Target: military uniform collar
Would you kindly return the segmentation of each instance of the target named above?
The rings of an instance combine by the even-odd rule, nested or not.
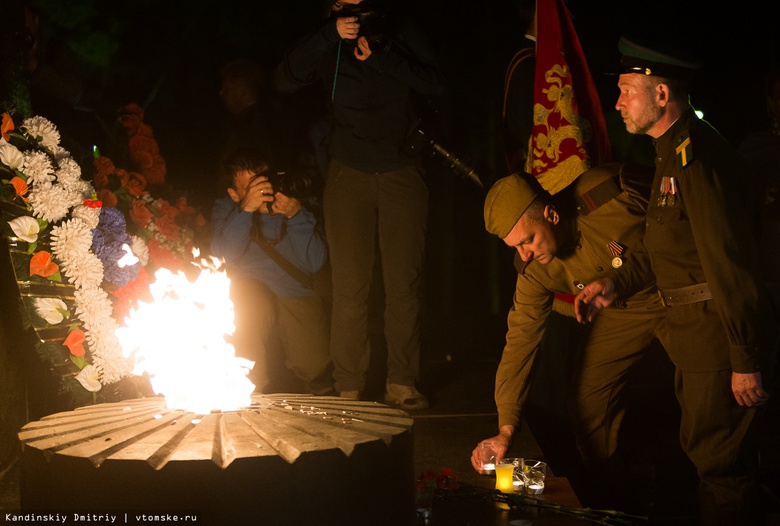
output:
[[[663,149],[670,147],[674,148],[675,142],[681,133],[682,133],[689,129],[694,121],[697,120],[693,107],[689,106],[667,130],[659,137],[653,140],[656,150]]]

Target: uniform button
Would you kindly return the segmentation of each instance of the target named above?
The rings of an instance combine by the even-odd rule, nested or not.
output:
[[[596,269],[598,272],[602,272],[603,271],[603,267],[599,266],[597,266]]]

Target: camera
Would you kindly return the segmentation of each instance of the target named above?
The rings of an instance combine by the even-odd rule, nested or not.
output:
[[[383,53],[390,49],[392,42],[390,35],[388,18],[385,13],[377,8],[374,2],[364,1],[359,4],[346,4],[337,13],[337,17],[357,17],[360,27],[358,33],[358,37],[365,37],[372,53]]]
[[[269,176],[269,180],[273,186],[274,192],[280,192],[288,197],[304,200],[310,197],[313,193],[313,183],[311,177],[307,174],[298,171],[292,172],[279,171]]]

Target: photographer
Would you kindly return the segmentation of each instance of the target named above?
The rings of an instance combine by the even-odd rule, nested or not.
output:
[[[329,165],[323,201],[326,233],[333,271],[333,302],[331,344],[336,388],[344,398],[362,398],[369,363],[368,300],[377,240],[380,254],[385,294],[385,334],[388,354],[385,402],[410,410],[428,407],[428,399],[415,388],[419,373],[421,284],[429,192],[413,159],[402,152],[402,144],[416,121],[411,102],[412,92],[431,96],[440,93],[444,81],[431,46],[416,26],[371,2],[358,0],[339,0],[330,6],[328,18],[319,29],[290,49],[274,74],[279,91],[292,91],[322,79],[330,102]]]
[[[254,150],[238,150],[227,158],[223,166],[223,177],[227,195],[216,200],[212,212],[212,231],[211,252],[216,257],[224,259],[231,282],[231,296],[235,309],[235,326],[234,343],[238,355],[256,362],[250,377],[259,392],[266,393],[288,387],[278,385],[280,363],[283,355],[286,367],[302,381],[307,392],[318,395],[330,393],[332,387],[328,346],[328,319],[322,299],[312,288],[312,276],[326,264],[327,251],[314,214],[303,205],[311,190],[311,179],[301,175],[270,176],[268,164]]]

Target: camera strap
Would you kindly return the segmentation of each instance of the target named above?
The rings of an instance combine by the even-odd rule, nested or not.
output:
[[[262,237],[256,225],[253,225],[250,235],[252,240],[279,266],[293,278],[302,286],[308,289],[312,289],[312,276],[294,265],[282,255],[278,253],[274,247],[274,243]]]
[[[335,69],[333,77],[332,89],[331,94],[331,103],[333,103],[335,98],[335,93],[337,81],[340,62],[342,42],[343,41],[339,40],[337,48]]]

